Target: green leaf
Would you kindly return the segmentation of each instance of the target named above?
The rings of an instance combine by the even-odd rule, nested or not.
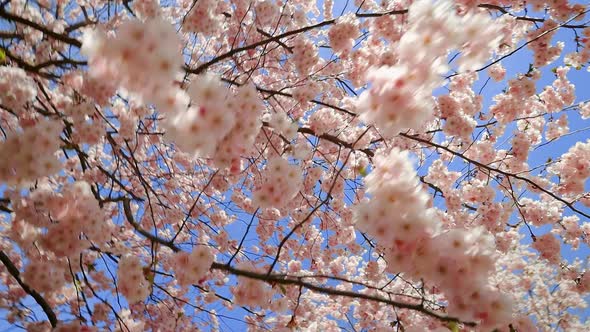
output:
[[[368,172],[367,174],[366,168],[362,167],[364,168],[359,168],[359,172],[362,177],[363,177],[367,176]]]
[[[453,332],[459,332],[460,330],[459,331],[459,326],[457,322],[449,322],[447,325],[448,328]]]
[[[154,281],[154,274],[151,273],[146,276],[146,280],[148,281],[150,285],[153,285]]]
[[[0,64],[3,64],[4,63],[6,59],[6,55],[3,49],[1,47],[0,49]]]
[[[284,296],[286,293],[286,289],[283,285],[279,285],[280,288],[282,293],[283,293]]]

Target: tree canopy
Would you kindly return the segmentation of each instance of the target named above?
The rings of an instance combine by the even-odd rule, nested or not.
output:
[[[590,330],[587,307],[589,293],[590,177],[589,101],[590,19],[588,3],[563,0],[322,0],[102,0],[50,1],[4,0],[0,2],[0,302],[0,327],[40,331],[366,331],[509,332]]]

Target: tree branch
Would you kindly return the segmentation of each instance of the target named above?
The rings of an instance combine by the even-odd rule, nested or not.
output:
[[[16,15],[14,15],[8,12],[3,8],[0,7],[0,16],[10,21],[13,21],[30,27],[42,32],[48,36],[52,37],[52,38],[77,47],[82,47],[82,43],[76,39],[54,32],[43,26],[39,24],[26,19]]]
[[[56,316],[50,306],[47,302],[38,292],[31,288],[25,283],[24,283],[20,277],[20,273],[19,271],[10,259],[4,252],[5,251],[0,250],[0,259],[8,271],[26,293],[33,297],[35,301],[39,304],[49,320],[50,324],[54,329],[57,325],[58,321]]]
[[[475,322],[460,322],[457,318],[443,315],[426,308],[420,304],[413,304],[396,301],[377,296],[325,287],[318,286],[308,282],[303,281],[298,277],[291,277],[287,276],[253,272],[234,268],[225,264],[213,262],[211,269],[224,271],[234,275],[262,281],[284,285],[292,285],[299,286],[318,293],[335,296],[339,296],[357,299],[361,299],[383,303],[399,308],[417,311],[446,322],[457,322],[469,326],[476,326]]]
[[[399,133],[400,136],[432,146],[443,150],[481,168],[509,177],[517,179],[527,183],[540,190],[554,199],[564,204],[573,211],[585,217],[590,219],[590,215],[585,213],[573,206],[573,203],[567,201],[529,179],[516,174],[510,173],[494,167],[489,166],[467,157],[461,153],[431,141],[404,133]]]

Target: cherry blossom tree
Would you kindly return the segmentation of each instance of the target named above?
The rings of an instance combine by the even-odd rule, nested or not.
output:
[[[588,83],[590,52],[590,6],[566,0],[218,0],[49,1],[1,0],[0,5],[0,305],[1,326],[34,331],[434,331],[589,331],[590,323],[585,321],[590,279],[587,257],[590,231],[590,157]]]

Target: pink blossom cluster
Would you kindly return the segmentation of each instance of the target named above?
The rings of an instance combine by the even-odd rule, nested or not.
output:
[[[74,131],[71,139],[75,144],[86,143],[92,145],[98,144],[103,137],[106,130],[104,122],[99,118],[94,104],[90,102],[82,102],[84,103],[72,105],[66,109],[64,113],[69,116],[72,122]]]
[[[160,13],[161,8],[158,0],[138,0],[132,2],[132,6],[134,13],[138,15],[140,18],[145,19],[153,18],[157,17]]]
[[[131,310],[127,309],[123,309],[119,314],[123,326],[119,326],[113,331],[118,332],[142,332],[146,330],[146,323],[131,313]],[[149,313],[152,314],[154,313]]]
[[[563,194],[573,195],[582,194],[585,192],[585,182],[590,176],[590,140],[587,140],[586,143],[578,142],[573,146],[564,154],[560,158],[558,162],[548,167],[548,170],[554,174],[560,176],[560,182],[558,187],[558,191]]]
[[[493,97],[495,104],[490,107],[490,111],[499,122],[504,124],[512,121],[516,119],[521,110],[523,103],[525,103],[527,99],[536,93],[535,77],[530,78],[523,75],[517,78],[509,80],[508,85],[508,91],[503,94],[499,94]]]
[[[477,160],[484,164],[490,164],[494,162],[496,158],[497,153],[495,149],[494,142],[489,139],[486,139],[477,141],[473,145],[473,149],[468,150],[466,154],[470,158],[477,158]]]
[[[200,0],[196,2],[187,2],[190,10],[186,15],[183,25],[183,29],[189,32],[202,33],[207,36],[213,35],[221,29],[223,16],[219,15],[216,11],[218,3],[218,0]]]
[[[333,9],[334,1],[332,0],[327,0],[323,1],[323,14],[325,19],[328,20],[332,19],[333,17]]]
[[[476,70],[489,59],[500,44],[502,38],[501,25],[497,24],[491,19],[489,15],[482,13],[473,14],[468,12],[467,14],[459,18],[457,22],[459,44],[461,51],[461,56],[458,61],[460,71]]]
[[[218,167],[228,167],[242,156],[248,154],[262,124],[259,119],[263,106],[254,86],[249,83],[238,88],[235,95],[228,89],[224,87],[219,78],[211,75],[204,75],[196,78],[189,87],[188,92],[192,102],[192,106],[184,108],[180,107],[174,112],[169,113],[165,122],[166,134],[169,140],[173,141],[183,152],[203,157],[212,157]]]
[[[521,317],[516,317],[513,321],[512,326],[516,331],[523,332],[536,332],[539,330],[538,329],[535,324],[531,319],[530,317],[524,316],[519,316]],[[510,329],[509,327],[508,330]]]
[[[552,17],[558,20],[564,21],[575,16],[583,18],[585,16],[581,15],[587,7],[582,3],[575,3],[574,1],[560,0],[554,2],[555,5],[552,5],[548,11]],[[546,5],[546,2],[538,0],[534,0],[533,2],[537,8],[543,8],[544,5]]]
[[[585,237],[584,225],[580,226],[580,219],[576,216],[566,216],[559,222],[559,226],[556,226],[553,231],[555,234],[559,234],[565,243],[572,246],[572,249],[577,250],[581,242],[581,239]]]
[[[371,28],[371,32],[376,36],[384,38],[390,42],[394,42],[398,41],[401,36],[401,31],[399,21],[401,19],[392,15],[384,15],[376,18],[372,23]]]
[[[579,280],[578,289],[581,292],[590,292],[590,271],[587,270],[581,275]]]
[[[177,281],[180,286],[185,287],[189,286],[193,284],[199,284],[208,272],[210,267],[214,260],[214,256],[209,248],[205,246],[198,246],[191,252],[178,252],[171,258],[172,262],[171,262],[175,275]]]
[[[255,6],[256,19],[261,26],[266,27],[270,25],[277,20],[280,13],[280,7],[274,1],[268,0],[258,0]]]
[[[55,154],[60,147],[61,142],[60,137],[62,127],[60,122],[44,119],[24,128],[21,132],[14,132],[4,141],[0,143],[0,181],[12,186],[16,185],[21,186],[42,177],[57,173],[60,169],[61,165]]]
[[[37,89],[34,80],[27,76],[26,72],[22,69],[17,67],[3,66],[0,69],[0,105],[1,105],[17,115],[21,113],[26,104],[34,100],[37,95]]]
[[[138,256],[130,255],[125,255],[119,260],[117,273],[118,285],[118,289],[131,305],[145,300],[150,293],[151,289],[151,286],[148,280],[146,280],[144,269]]]
[[[536,76],[521,75],[514,79],[509,80],[508,85],[508,93],[513,96],[514,96],[516,100],[523,100],[532,96],[536,94],[536,86],[535,82],[538,77]]]
[[[414,67],[396,66],[394,67],[382,67],[377,70],[370,70],[366,78],[371,82],[371,88],[362,93],[359,99],[358,109],[362,112],[360,116],[363,121],[369,124],[375,124],[384,135],[391,136],[395,135],[407,128],[418,129],[432,118],[432,90],[424,89],[425,81],[420,81],[416,72],[424,67]]]
[[[117,116],[119,121],[119,125],[118,134],[123,138],[129,140],[133,139],[136,131],[138,120],[138,115],[143,114],[136,111],[134,112],[129,112],[122,101],[118,100],[112,103],[111,108],[112,112]],[[134,108],[136,110],[139,108]]]
[[[488,68],[487,72],[490,77],[495,81],[497,82],[501,81],[505,78],[506,74],[506,69],[498,62]]]
[[[409,8],[409,15],[408,19],[409,27],[400,41],[400,58],[406,61],[413,60],[415,64],[427,65],[429,61],[445,56],[450,49],[461,49],[461,57],[459,61],[459,71],[473,70],[482,65],[491,55],[498,45],[502,36],[500,32],[501,26],[490,19],[487,14],[473,10],[465,12],[462,16],[457,15],[456,11],[451,1],[439,1],[421,0],[413,3]]]
[[[166,120],[166,135],[183,151],[187,153],[194,153],[201,156],[211,156],[216,149],[217,145],[236,123],[232,110],[228,108],[226,96],[229,92],[217,77],[212,75],[202,75],[194,79],[188,89],[188,93],[191,98],[193,105],[187,109],[180,108],[175,112],[169,114]]]
[[[32,288],[41,293],[50,293],[55,292],[65,285],[68,273],[58,264],[53,261],[40,258],[30,261],[22,275],[23,281]]]
[[[308,102],[314,99],[320,90],[321,86],[315,82],[311,81],[301,85],[293,89],[293,93],[292,94],[294,99],[301,104],[303,108],[307,108]]]
[[[15,219],[11,226],[11,230],[15,235],[15,240],[24,248],[29,248],[34,245],[37,249],[47,253],[51,252],[53,257],[76,257],[85,249],[91,246],[102,247],[104,243],[111,240],[112,229],[113,225],[106,217],[94,197],[88,184],[82,181],[64,185],[61,193],[56,192],[54,188],[44,182],[38,183],[37,188],[27,197],[16,200],[14,205]]]
[[[482,204],[478,207],[477,212],[480,217],[480,223],[485,227],[492,233],[497,233],[505,229],[506,222],[509,220],[511,210],[505,205],[507,204],[486,202]]]
[[[338,18],[335,24],[329,29],[328,34],[329,42],[330,46],[334,52],[342,57],[347,57],[354,45],[355,39],[360,35],[359,24],[356,18],[353,14],[348,14]]]
[[[241,170],[241,166],[236,168],[236,165],[240,165],[240,158],[252,155],[255,141],[262,125],[260,118],[263,110],[265,108],[253,84],[246,84],[239,87],[234,95],[229,98],[228,107],[233,112],[235,119],[235,124],[227,135],[221,140],[214,157],[214,162],[217,167],[227,167],[231,165],[234,172]]]
[[[545,259],[551,263],[556,265],[560,263],[561,259],[561,255],[560,242],[554,235],[550,233],[543,234],[545,235],[535,237],[531,246],[531,247],[539,252],[541,258]]]
[[[47,321],[43,321],[41,322],[34,322],[26,323],[25,326],[27,332],[50,332],[52,329],[50,323]]]
[[[272,294],[267,284],[254,279],[243,277],[238,277],[236,286],[231,287],[231,291],[234,296],[234,303],[238,305],[249,306],[254,308],[260,306],[264,307],[269,300]],[[249,271],[258,272],[254,266],[250,263],[245,262],[238,264],[238,268]]]
[[[510,300],[489,285],[488,278],[495,269],[494,264],[495,245],[493,237],[486,233],[482,227],[471,229],[453,229],[441,233],[439,222],[429,204],[429,198],[420,184],[410,161],[408,152],[395,148],[387,155],[377,155],[374,159],[374,170],[364,179],[370,199],[356,206],[356,224],[359,229],[375,237],[377,241],[384,249],[388,272],[395,273],[402,272],[416,280],[422,279],[433,283],[442,290],[449,302],[449,313],[465,321],[480,321],[482,327],[492,329],[502,326],[510,322],[512,309]]]
[[[547,140],[554,140],[560,137],[569,133],[568,119],[566,114],[562,114],[559,118],[555,120],[548,123],[547,126],[545,136]]]
[[[24,324],[27,332],[100,332],[99,328],[95,326],[91,326],[83,325],[83,323],[78,320],[73,321],[68,323],[62,321],[58,322],[57,326],[54,328],[51,327],[50,323],[46,321],[42,322],[37,322]],[[132,330],[128,332],[140,332]]]
[[[269,207],[281,208],[291,201],[297,194],[302,184],[302,173],[301,169],[298,165],[290,164],[288,160],[277,155],[276,157],[270,158],[263,172],[262,181],[255,189],[252,194],[252,200],[254,205],[264,208]]]
[[[368,194],[372,197],[369,201],[359,205],[357,209],[357,220],[356,224],[358,228],[375,236],[380,243],[396,243],[399,248],[403,247],[410,251],[414,250],[413,246],[419,238],[435,235],[438,230],[438,223],[433,219],[432,210],[428,209],[429,196],[422,190],[409,159],[409,153],[395,148],[387,156],[379,155],[374,158],[374,168],[365,179]]]
[[[401,38],[397,50],[399,57],[397,65],[374,68],[366,75],[371,87],[360,96],[358,107],[362,111],[361,119],[370,124],[374,124],[388,136],[395,135],[405,129],[418,129],[432,118],[432,91],[442,84],[440,75],[447,70],[445,57],[450,49],[464,47],[460,62],[460,70],[474,69],[490,57],[500,40],[499,27],[484,14],[470,12],[461,17],[456,15],[449,0],[434,2],[426,0],[413,2],[409,9],[408,29]],[[464,129],[460,133],[466,132],[473,125],[474,119],[455,117],[450,119],[451,127],[457,126]],[[473,39],[478,33],[488,37]]]
[[[430,166],[428,170],[428,174],[425,176],[424,180],[429,183],[433,184],[439,188],[445,193],[451,191],[454,182],[461,176],[460,172],[453,171],[449,171],[448,167],[445,164],[441,159],[436,159]]]
[[[564,64],[572,66],[577,69],[581,69],[584,64],[590,62],[590,27],[589,27],[582,30],[581,37],[578,42],[582,47],[581,49],[571,53],[567,54],[564,58]]]
[[[142,22],[138,20],[127,20],[120,25],[114,37],[100,30],[88,30],[84,35],[81,53],[88,57],[89,73],[92,78],[106,82],[112,82],[125,89],[142,97],[149,103],[163,104],[167,97],[168,90],[173,90],[173,82],[183,63],[183,59],[180,50],[180,40],[173,26],[162,18],[154,18]]]
[[[53,332],[98,332],[100,328],[93,326],[81,325],[81,321],[73,321],[75,322],[66,323],[62,323],[60,322],[56,328],[51,331]]]
[[[528,158],[529,151],[531,146],[531,142],[527,134],[519,131],[514,134],[512,141],[512,155],[520,162],[525,162]]]
[[[464,141],[471,141],[471,135],[477,123],[473,116],[481,110],[481,96],[476,95],[474,91],[470,88],[477,78],[477,74],[473,72],[455,76],[451,79],[451,83],[449,87],[451,91],[450,95],[445,95],[438,97],[437,101],[441,119],[445,119],[445,123],[442,131],[448,136],[455,136]]]
[[[341,133],[342,128],[346,126],[346,118],[339,113],[330,108],[321,108],[310,115],[307,121],[307,125],[315,132],[319,134],[333,134],[337,135]]]
[[[553,82],[552,86],[545,87],[544,91],[539,94],[539,96],[543,102],[544,106],[549,113],[556,113],[562,110],[566,106],[572,105],[575,100],[575,89],[574,85],[570,83],[566,76],[569,70],[569,67],[560,67],[555,69],[557,79]]]
[[[532,30],[527,34],[528,40],[535,40],[527,45],[534,53],[534,60],[533,65],[536,67],[541,67],[549,64],[554,61],[560,56],[565,44],[562,42],[558,42],[556,46],[551,46],[551,41],[557,30],[555,29],[559,24],[555,21],[548,18],[540,29]]]
[[[83,84],[80,92],[85,95],[93,99],[95,103],[99,105],[104,106],[108,104],[110,98],[116,93],[117,87],[113,81],[108,80],[104,80],[99,77],[94,77],[90,75],[86,74],[83,80]]]
[[[293,48],[293,55],[291,58],[298,72],[301,76],[305,76],[310,74],[315,66],[319,61],[319,57],[318,52],[313,42],[308,39],[302,37],[296,39]]]
[[[298,127],[298,123],[291,120],[287,114],[283,112],[278,112],[270,115],[268,123],[272,129],[284,137],[287,141],[293,141],[297,134]]]
[[[542,111],[541,102],[532,98],[530,98],[525,102],[532,107],[531,112],[536,115],[531,117],[517,120],[517,130],[525,134],[529,140],[527,144],[530,148],[542,142],[542,134],[547,122],[543,116],[539,115]],[[502,149],[498,154],[499,159],[505,153]],[[500,135],[504,129],[499,129],[496,133],[496,135]],[[524,165],[526,163],[520,162]]]
[[[534,200],[530,198],[523,198],[518,202],[521,206],[520,211],[525,220],[533,225],[538,226],[557,223],[560,219],[563,212],[563,208],[561,203],[553,200],[546,195],[542,195],[541,200]]]
[[[583,120],[588,119],[590,118],[590,102],[583,102],[578,105],[580,115]]]
[[[493,187],[487,185],[487,181],[483,181],[478,179],[473,179],[468,182],[463,184],[460,195],[462,202],[469,204],[475,204],[492,203],[496,195],[496,192]]]

